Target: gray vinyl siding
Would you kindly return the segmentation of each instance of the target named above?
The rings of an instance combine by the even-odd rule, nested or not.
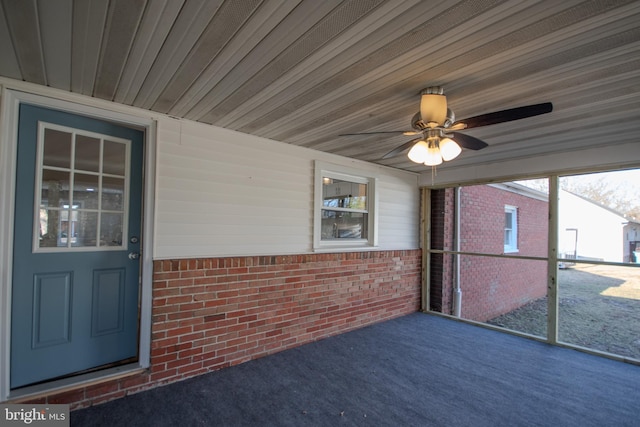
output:
[[[313,217],[314,161],[319,160],[353,168],[355,175],[359,172],[376,176],[378,192],[378,245],[375,249],[416,249],[419,244],[418,228],[419,218],[418,178],[415,174],[345,158],[197,123],[163,118],[158,121],[158,144],[155,240],[154,259],[176,258],[311,253],[313,242]]]

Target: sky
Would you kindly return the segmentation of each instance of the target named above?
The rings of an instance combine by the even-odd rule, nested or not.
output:
[[[570,176],[563,179],[568,179],[570,183],[589,183],[604,180],[609,184],[608,187],[617,189],[621,196],[631,201],[633,201],[634,205],[640,205],[640,169],[632,169],[630,170],[595,173],[591,174]]]

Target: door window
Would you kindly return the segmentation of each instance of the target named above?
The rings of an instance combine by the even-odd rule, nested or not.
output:
[[[128,192],[130,152],[130,141],[42,122],[40,122],[38,136],[37,202],[35,215],[34,252],[124,249],[127,241],[122,236],[127,236]]]

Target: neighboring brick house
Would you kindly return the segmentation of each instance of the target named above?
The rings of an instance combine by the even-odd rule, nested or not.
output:
[[[461,297],[461,317],[477,321],[486,321],[546,295],[547,266],[545,261],[469,255],[461,255],[459,276],[454,255],[433,254],[431,265],[431,286],[430,301],[431,309],[447,314],[455,314],[456,277],[459,277]],[[502,254],[537,257],[547,257],[548,200],[545,194],[514,183],[463,187],[459,189],[460,223],[460,243],[459,250],[463,252],[498,255]],[[456,189],[444,189],[432,191],[432,249],[456,250]]]

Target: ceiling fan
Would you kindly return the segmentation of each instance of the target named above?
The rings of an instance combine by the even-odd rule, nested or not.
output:
[[[415,114],[411,121],[411,125],[414,130],[406,131],[371,132],[348,134],[342,134],[341,136],[376,134],[401,134],[409,136],[421,135],[421,137],[408,141],[384,155],[381,159],[387,159],[395,156],[411,147],[408,156],[410,160],[430,166],[435,166],[455,158],[460,154],[463,148],[478,150],[488,145],[480,139],[459,132],[464,130],[527,118],[551,112],[553,108],[552,103],[548,102],[488,113],[457,121],[452,110],[447,107],[447,102],[442,87],[434,86],[421,90],[421,96],[420,111]]]

